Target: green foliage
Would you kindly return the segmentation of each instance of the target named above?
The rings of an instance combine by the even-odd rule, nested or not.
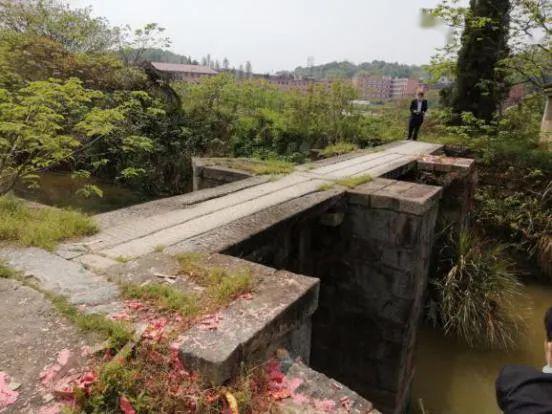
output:
[[[95,52],[107,50],[115,44],[117,37],[117,30],[111,29],[105,19],[91,17],[91,8],[79,9],[71,8],[62,1],[52,0],[28,0],[24,1],[10,0],[0,0],[0,29],[26,33],[48,38],[62,45],[64,49],[73,52]]]
[[[0,195],[12,189],[19,179],[28,178],[40,170],[48,168],[71,157],[74,152],[82,143],[76,138],[80,127],[87,124],[86,118],[95,100],[102,97],[102,93],[83,88],[82,83],[77,79],[73,78],[64,82],[53,80],[31,82],[25,87],[12,91],[0,88],[0,111],[3,120],[0,124]],[[104,122],[111,121],[105,117]]]
[[[195,152],[213,155],[228,155],[266,159],[281,157],[294,161],[299,161],[305,158],[310,148],[324,147],[330,144],[343,141],[362,143],[369,146],[370,140],[365,131],[366,120],[358,110],[352,106],[351,102],[357,94],[352,86],[337,82],[330,85],[314,85],[305,93],[297,91],[281,91],[274,86],[262,81],[247,81],[237,82],[232,76],[220,75],[212,78],[205,78],[196,84],[180,84],[176,85],[182,99],[188,134]]]
[[[2,196],[0,200],[0,240],[14,242],[24,246],[34,246],[52,250],[59,241],[74,237],[93,234],[97,231],[97,227],[90,218],[78,212],[48,208],[27,207],[22,201],[9,196]]]
[[[549,244],[552,234],[552,181],[541,192],[535,190],[528,193],[520,191],[513,191],[509,194],[483,187],[477,194],[478,206],[477,222],[486,228],[489,233],[499,237],[511,243],[512,247],[526,258],[537,260],[546,278],[552,278],[550,266],[552,259]],[[542,170],[533,170],[529,175],[525,176],[525,180],[545,179]]]
[[[509,56],[509,51],[507,42],[510,19],[510,0],[471,0],[470,5],[470,14],[466,17],[468,21],[465,27],[462,37],[462,47],[460,48],[456,73],[457,77],[452,99],[452,108],[454,113],[471,112],[477,117],[487,121],[491,120],[505,96],[506,92],[504,71],[500,69],[499,62]]]
[[[346,154],[347,153],[352,152],[358,149],[358,145],[346,142],[340,142],[335,144],[328,146],[321,150],[320,154],[324,157],[332,157],[338,155]]]
[[[310,67],[299,67],[295,69],[295,75],[302,77],[313,78],[318,80],[339,79],[351,79],[357,74],[363,73],[375,76],[385,76],[409,78],[419,77],[424,74],[422,70],[419,66],[394,63],[390,63],[382,61],[374,60],[375,61],[362,63],[358,65],[346,61],[342,62],[333,62],[321,65]]]
[[[451,269],[444,277],[435,282],[440,295],[440,317],[444,325],[445,332],[463,339],[471,346],[482,346],[492,348],[512,348],[515,344],[516,335],[519,331],[521,320],[515,303],[521,292],[521,285],[511,271],[511,263],[503,257],[503,248],[488,246],[466,233],[461,233],[457,242],[452,243]]]

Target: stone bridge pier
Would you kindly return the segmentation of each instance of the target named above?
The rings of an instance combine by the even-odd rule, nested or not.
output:
[[[384,413],[405,413],[415,369],[414,356],[417,330],[427,285],[437,219],[462,227],[466,224],[476,178],[472,161],[429,155],[390,171],[383,176],[396,178],[378,178],[352,189],[343,190],[319,203],[310,205],[299,213],[285,217],[263,231],[254,233],[224,249],[223,253],[268,266],[318,278],[320,282],[318,308],[306,326],[307,334],[303,334],[303,345],[310,344],[310,350],[295,350],[306,359],[312,368],[341,382],[371,401]],[[199,187],[204,188],[230,181],[244,172],[235,171],[200,160],[197,164],[195,181]],[[441,185],[427,185],[422,182],[429,175]]]

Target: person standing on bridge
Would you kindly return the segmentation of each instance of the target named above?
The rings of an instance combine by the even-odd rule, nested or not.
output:
[[[417,98],[413,100],[410,105],[410,114],[408,137],[409,140],[417,140],[420,128],[423,123],[425,115],[428,109],[428,103],[426,99],[424,99],[424,92],[420,90],[417,94]]]

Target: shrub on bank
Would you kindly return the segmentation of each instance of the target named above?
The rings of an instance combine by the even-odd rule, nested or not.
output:
[[[450,271],[434,282],[439,296],[439,315],[446,333],[454,335],[464,340],[471,346],[480,346],[505,349],[513,347],[522,320],[519,316],[519,310],[515,308],[516,300],[521,294],[521,285],[512,271],[512,263],[503,256],[503,247],[486,244],[474,236],[464,232],[459,235],[458,240],[453,240],[450,247]]]

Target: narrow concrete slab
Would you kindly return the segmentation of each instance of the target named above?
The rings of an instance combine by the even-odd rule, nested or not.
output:
[[[415,161],[420,156],[431,154],[442,147],[438,145],[410,141],[387,146],[380,151],[371,151],[367,154],[355,153],[354,157],[342,159],[336,158],[333,163],[328,162],[309,171],[298,171],[278,180],[254,185],[252,180],[242,189],[226,195],[220,193],[217,197],[193,205],[189,208],[172,209],[176,204],[181,203],[182,199],[173,203],[164,200],[163,213],[148,215],[153,211],[145,206],[141,209],[131,210],[128,214],[121,212],[102,217],[104,223],[115,223],[114,217],[121,217],[122,223],[103,230],[100,234],[77,243],[69,243],[58,249],[57,253],[63,257],[71,259],[91,253],[114,259],[121,257],[135,257],[149,253],[159,246],[171,246],[263,210],[309,194],[318,190],[323,183],[337,179],[367,174],[377,177]],[[95,263],[101,262],[94,258]]]
[[[118,302],[119,290],[116,285],[85,269],[81,264],[66,260],[52,253],[36,248],[26,248],[4,247],[0,249],[0,259],[6,262],[8,266],[23,273],[27,277],[36,279],[40,286],[50,292],[64,296],[72,303],[76,305],[84,305],[89,311],[93,311],[94,307],[100,305],[106,306],[111,304],[115,307]]]

